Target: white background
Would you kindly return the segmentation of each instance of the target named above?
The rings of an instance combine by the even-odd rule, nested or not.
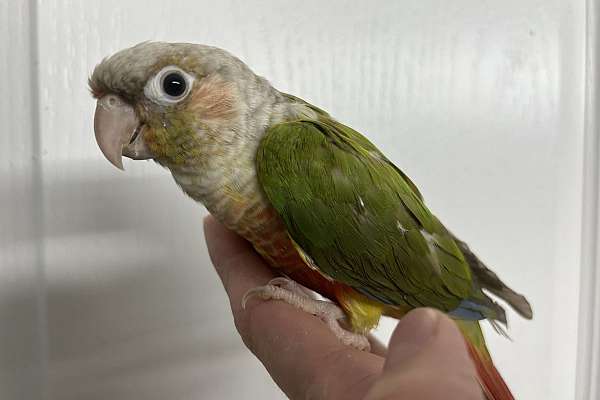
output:
[[[95,64],[110,53],[143,40],[190,41],[220,46],[237,55],[278,88],[307,99],[368,136],[419,185],[433,211],[511,285],[528,296],[534,307],[535,319],[529,323],[510,313],[511,343],[488,330],[489,344],[498,366],[519,399],[574,399],[580,260],[584,121],[585,1],[567,0],[274,1],[120,1],[0,1],[0,114],[3,122],[0,132],[0,398],[5,399],[124,399],[284,398],[260,365],[242,346],[234,330],[224,294],[208,260],[202,234],[203,208],[182,195],[166,171],[150,162],[125,162],[125,174],[106,163],[94,142],[92,127],[94,105],[85,82]],[[387,338],[394,323],[386,320],[379,332]]]

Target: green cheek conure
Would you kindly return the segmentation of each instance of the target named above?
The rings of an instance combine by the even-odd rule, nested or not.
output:
[[[197,44],[146,42],[121,51],[99,63],[88,83],[97,102],[94,125],[98,145],[110,163],[122,169],[122,155],[135,159],[152,159],[170,170],[176,183],[193,199],[205,205],[218,220],[248,240],[281,277],[251,291],[245,296],[282,300],[320,317],[345,344],[368,350],[366,335],[384,315],[400,318],[411,309],[424,306],[437,308],[455,319],[463,333],[478,371],[478,378],[488,399],[513,399],[512,395],[491,361],[478,321],[488,319],[499,331],[506,322],[505,310],[485,293],[490,293],[504,300],[523,317],[530,319],[533,311],[525,298],[508,287],[431,213],[414,183],[364,136],[333,118],[326,112],[294,96],[277,91],[265,79],[254,74],[243,62],[221,49]],[[312,298],[302,285],[332,300],[325,302]],[[344,318],[351,330],[344,329],[338,322]]]

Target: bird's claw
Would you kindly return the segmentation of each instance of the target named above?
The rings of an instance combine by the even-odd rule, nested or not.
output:
[[[363,335],[348,331],[340,326],[339,320],[346,318],[343,310],[337,305],[328,301],[318,300],[312,297],[311,293],[301,285],[285,277],[277,277],[268,282],[266,285],[253,288],[247,291],[242,299],[242,308],[245,309],[248,301],[252,298],[256,296],[264,300],[281,300],[295,307],[320,318],[329,328],[342,343],[367,352],[370,348],[370,344],[367,338]]]

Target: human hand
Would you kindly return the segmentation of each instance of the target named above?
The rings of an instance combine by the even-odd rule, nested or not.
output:
[[[204,226],[207,244],[211,259],[222,281],[229,298],[236,327],[246,345],[264,365],[273,379],[290,399],[357,399],[373,400],[414,399],[426,400],[443,399],[480,400],[484,398],[475,377],[476,373],[468,354],[462,336],[454,323],[442,313],[429,309],[417,309],[407,314],[399,323],[393,334],[387,351],[376,344],[372,353],[360,351],[343,345],[319,319],[280,301],[253,302],[243,310],[241,306],[242,297],[249,289],[263,285],[275,276],[250,244],[218,223],[212,216],[205,218]]]

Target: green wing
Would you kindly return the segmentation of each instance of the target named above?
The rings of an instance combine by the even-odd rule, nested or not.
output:
[[[372,298],[392,305],[431,306],[446,311],[454,310],[463,300],[471,297],[474,290],[470,269],[452,236],[427,208],[414,184],[371,143],[363,135],[323,115],[319,121],[301,120],[279,124],[269,128],[261,143],[257,156],[258,177],[267,197],[284,221],[291,237],[314,262],[321,272],[356,289]]]

